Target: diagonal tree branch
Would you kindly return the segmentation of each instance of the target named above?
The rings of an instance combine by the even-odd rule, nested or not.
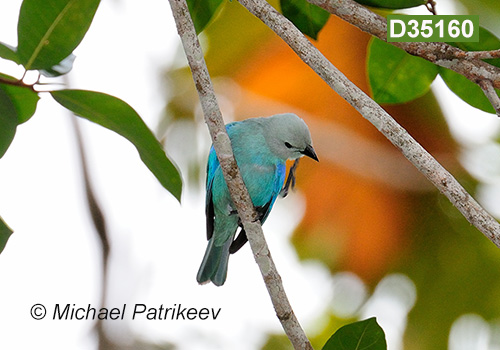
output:
[[[479,230],[500,249],[500,224],[475,201],[472,197],[447,170],[440,165],[420,144],[383,109],[360,89],[345,77],[293,24],[264,0],[237,0],[253,14],[260,19],[289,45],[301,59],[315,71],[329,86],[348,102],[366,119],[374,125],[387,139],[393,143],[414,166],[436,187],[441,191],[462,214],[467,220]],[[350,3],[350,0],[330,0],[329,3]],[[316,3],[324,0],[307,0]]]
[[[313,349],[292,309],[287,297],[279,275],[272,259],[253,205],[234,158],[230,140],[227,134],[203,55],[188,8],[186,0],[169,0],[178,31],[182,42],[199,96],[206,122],[208,126],[215,150],[233,201],[236,207],[247,236],[256,261],[259,266],[278,318],[295,349]]]

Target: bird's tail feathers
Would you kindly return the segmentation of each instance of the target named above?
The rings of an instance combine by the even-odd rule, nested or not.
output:
[[[219,246],[214,244],[214,236],[209,241],[206,251],[197,275],[197,279],[198,283],[203,284],[207,283],[211,281],[217,286],[223,285],[226,280],[229,256],[229,248],[233,240],[229,238],[223,245]]]

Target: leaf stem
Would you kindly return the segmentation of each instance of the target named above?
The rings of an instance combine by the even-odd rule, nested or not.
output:
[[[28,84],[24,83],[22,79],[18,80],[14,80],[7,78],[4,77],[0,75],[0,84],[4,84],[9,85],[21,87],[30,89],[31,90],[34,92],[39,92],[35,90],[35,85],[37,85],[39,83],[37,82],[33,84]]]

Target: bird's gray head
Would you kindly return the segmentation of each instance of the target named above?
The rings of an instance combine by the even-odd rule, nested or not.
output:
[[[294,160],[305,155],[317,161],[318,159],[314,150],[309,130],[305,122],[295,114],[289,113],[284,114],[278,114],[267,118],[263,118],[264,135],[271,150],[275,155],[284,160],[290,159]]]

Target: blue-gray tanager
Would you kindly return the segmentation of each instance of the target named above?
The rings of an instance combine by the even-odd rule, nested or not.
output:
[[[261,223],[264,223],[272,208],[274,203],[284,184],[286,169],[285,163],[287,159],[296,160],[305,155],[319,161],[312,146],[311,136],[308,128],[304,121],[294,114],[287,113],[264,118],[253,118],[238,122],[234,122],[225,126],[230,138],[235,158]],[[208,245],[197,276],[197,281],[201,284],[211,281],[218,286],[223,285],[226,279],[229,255],[235,252],[248,241],[243,228],[235,240],[236,232],[241,223],[224,179],[221,168],[214,149],[212,145],[209,155],[207,167],[206,198],[206,221]],[[294,175],[291,169],[289,176],[289,181]]]

